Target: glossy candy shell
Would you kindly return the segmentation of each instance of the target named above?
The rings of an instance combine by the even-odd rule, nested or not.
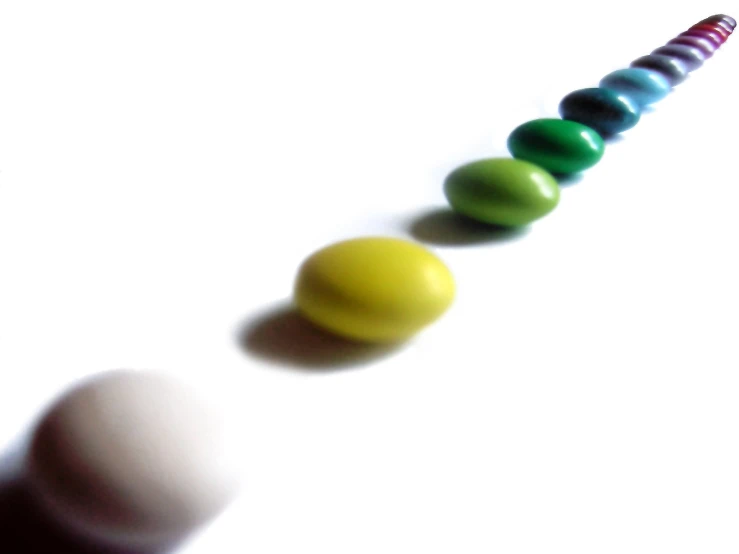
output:
[[[724,23],[730,27],[731,29],[735,29],[737,24],[736,20],[732,17],[724,14],[717,14],[705,19],[700,23],[715,23],[719,22]]]
[[[737,23],[736,19],[728,15],[720,14],[719,17],[720,17],[722,21],[724,21],[730,25],[733,29],[735,29],[737,25]]]
[[[559,185],[553,176],[538,166],[524,161],[507,158],[498,158],[472,162],[457,169],[448,176],[444,185],[444,192],[451,206],[457,213],[484,223],[502,226],[519,226],[526,225],[548,214],[557,206],[560,196]]]
[[[716,21],[712,23],[718,26],[719,26],[725,30],[730,34],[732,34],[734,30],[734,26],[733,28],[728,22],[721,20],[723,21]]]
[[[655,71],[663,75],[673,87],[683,82],[688,77],[688,70],[684,64],[674,58],[658,55],[654,55],[650,54],[642,57],[632,62],[630,67],[639,67]]]
[[[673,44],[659,47],[651,53],[657,55],[662,55],[675,58],[682,62],[689,71],[693,71],[701,67],[706,59],[706,57],[699,49],[684,45]]]
[[[627,96],[642,107],[656,102],[667,96],[672,88],[666,78],[657,72],[641,68],[627,68],[615,71],[604,77],[599,84],[600,88],[608,89]]]
[[[615,91],[604,88],[588,88],[569,93],[561,102],[559,106],[559,112],[563,119],[578,122],[595,130],[603,136],[609,136],[617,134],[632,128],[639,122],[641,110],[637,103],[628,97]]]
[[[557,119],[537,119],[523,124],[515,129],[508,138],[508,149],[515,158],[531,162],[554,174],[568,174],[580,172],[591,167],[600,161],[605,151],[605,144],[601,136],[593,129],[576,122]]]
[[[686,36],[680,36],[670,40],[667,44],[670,45],[684,45],[698,49],[708,58],[714,54],[717,48],[713,42],[706,38]]]
[[[698,23],[699,24],[706,24],[721,28],[723,30],[730,35],[733,33],[734,29],[729,23],[723,20],[707,21],[705,20]]]
[[[451,272],[434,254],[418,244],[399,239],[384,237],[370,237],[347,240],[328,246],[311,255],[301,266],[295,284],[294,299],[299,312],[307,319],[323,329],[346,338],[364,342],[389,343],[401,341],[408,338],[441,316],[452,303],[455,293],[455,285]]]
[[[704,38],[711,41],[717,48],[721,46],[723,42],[722,37],[718,33],[714,31],[700,30],[690,30],[680,34],[679,36],[690,36],[700,38]]]
[[[724,29],[720,25],[707,23],[703,23],[692,26],[689,30],[705,31],[717,34],[721,39],[721,43],[725,42],[730,34]]]

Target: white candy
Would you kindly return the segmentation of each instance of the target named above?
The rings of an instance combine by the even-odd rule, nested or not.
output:
[[[150,372],[116,371],[99,376],[70,391],[54,404],[37,427],[29,452],[27,469],[30,484],[52,515],[78,532],[96,539],[127,546],[157,546],[181,540],[221,512],[235,496],[238,488],[238,469],[221,422],[190,388],[166,376]]]

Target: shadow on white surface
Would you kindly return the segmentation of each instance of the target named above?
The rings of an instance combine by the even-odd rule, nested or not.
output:
[[[22,453],[17,449],[0,457],[0,552],[4,554],[160,554],[173,553],[174,548],[153,551],[127,550],[86,542],[69,534],[58,526],[36,503],[22,475]]]
[[[606,144],[608,145],[617,144],[623,142],[624,142],[625,138],[623,135],[619,134],[613,134],[611,135],[607,135],[603,137]]]
[[[554,176],[561,188],[562,187],[568,187],[579,183],[585,178],[585,174],[581,172],[582,173],[562,174],[555,174]]]
[[[290,305],[285,303],[244,323],[238,331],[237,340],[242,349],[247,353],[292,369],[309,372],[321,372],[345,369],[365,365],[395,353],[402,348],[403,344],[376,345],[349,341],[323,331],[306,320]]]
[[[528,234],[530,228],[507,228],[483,224],[463,217],[446,208],[439,208],[422,214],[410,222],[407,229],[413,238],[421,242],[438,246],[470,246],[479,244],[496,243],[518,240]]]

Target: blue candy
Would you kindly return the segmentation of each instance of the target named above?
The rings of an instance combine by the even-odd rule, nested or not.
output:
[[[600,83],[601,88],[609,89],[629,97],[642,107],[656,102],[664,98],[671,90],[670,84],[666,78],[657,72],[641,68],[628,68],[614,71],[602,79]]]

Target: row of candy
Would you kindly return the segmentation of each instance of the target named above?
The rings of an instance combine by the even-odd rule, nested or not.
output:
[[[463,166],[450,175],[445,187],[448,199],[454,210],[463,215],[485,223],[501,225],[525,225],[547,214],[555,208],[559,199],[556,177],[583,171],[597,164],[604,155],[606,139],[638,125],[643,108],[664,98],[673,87],[684,81],[688,73],[698,68],[731,34],[734,20],[725,15],[726,19],[706,19],[653,52],[632,62],[630,67],[612,72],[601,80],[599,87],[577,90],[564,97],[559,106],[560,119],[549,118],[530,121],[516,128],[509,137],[508,148],[515,159],[489,159]]]
[[[83,535],[128,546],[161,546],[181,539],[219,513],[233,497],[238,487],[239,464],[228,453],[233,442],[222,433],[220,423],[189,389],[159,374],[121,371],[97,376],[68,392],[47,411],[37,427],[28,451],[27,470],[32,489],[51,515]],[[452,208],[461,215],[484,223],[508,227],[525,225],[551,212],[559,201],[559,186],[556,175],[584,171],[603,156],[605,137],[636,125],[642,107],[660,99],[691,70],[697,68],[733,32],[737,22],[727,16],[714,16],[695,26],[655,52],[604,78],[598,88],[580,90],[565,97],[559,107],[563,119],[536,120],[522,125],[511,134],[509,146],[514,158],[483,160],[457,169],[446,179],[445,190]],[[395,238],[371,237],[340,242],[316,252],[301,266],[294,291],[298,311],[319,327],[349,339],[373,342],[391,342],[406,339],[439,317],[450,306],[456,289],[451,273],[437,257],[417,244]]]
[[[538,119],[524,123],[509,134],[508,147],[513,157],[484,159],[467,164],[453,171],[444,182],[444,191],[452,210],[464,217],[489,226],[518,227],[527,225],[551,212],[560,202],[560,177],[581,172],[599,162],[604,155],[607,138],[637,125],[644,107],[665,97],[692,70],[696,69],[732,32],[736,22],[727,16],[714,16],[694,26],[666,45],[603,78],[598,87],[579,90],[567,95],[559,105],[560,118]],[[344,241],[319,250],[304,263],[299,272],[295,292],[296,304],[302,315],[321,328],[349,339],[372,342],[390,342],[404,340],[438,318],[450,305],[454,296],[454,282],[450,272],[439,259],[420,246],[396,239],[371,237]]]

